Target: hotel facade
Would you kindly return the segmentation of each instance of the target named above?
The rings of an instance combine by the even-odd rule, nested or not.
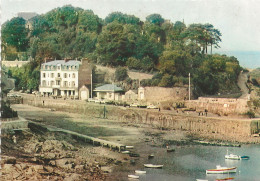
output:
[[[46,62],[41,65],[41,71],[39,91],[43,96],[48,96],[52,95],[55,96],[79,98],[80,97],[89,97],[89,95],[80,95],[79,91],[82,86],[86,86],[90,85],[91,81],[91,67],[90,63],[86,60],[79,61],[75,60],[56,60],[52,61]]]

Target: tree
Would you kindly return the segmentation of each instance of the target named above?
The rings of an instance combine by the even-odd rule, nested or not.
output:
[[[123,24],[127,24],[138,25],[141,23],[139,18],[135,17],[136,16],[124,14],[120,12],[113,12],[109,14],[105,19],[105,23],[108,24],[113,22],[116,21],[119,23]]]
[[[123,67],[118,67],[115,72],[115,79],[118,81],[122,81],[126,79],[127,77],[128,79],[128,76],[127,69]]]
[[[152,24],[161,25],[163,22],[164,24],[164,19],[162,18],[160,14],[152,14],[146,17],[146,21],[152,23]]]
[[[124,31],[124,27],[123,25],[118,23],[119,22],[112,22],[106,26],[100,35],[99,35],[96,47],[96,51],[98,56],[98,62],[103,64],[106,65],[114,65],[112,66],[121,65],[125,65],[125,63],[128,57],[129,50],[127,49],[128,43],[127,36],[125,32]]]
[[[12,19],[11,20],[6,22],[2,27],[2,31],[1,32],[2,36],[2,40],[5,44],[6,42],[8,46],[13,46],[19,51],[24,51],[27,49],[28,45],[28,40],[27,36],[28,34],[28,30],[25,26],[26,22],[23,18],[17,17]]]

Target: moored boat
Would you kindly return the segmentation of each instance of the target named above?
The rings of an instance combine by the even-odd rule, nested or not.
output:
[[[233,177],[228,177],[230,178],[217,179],[215,180],[218,181],[222,181],[229,180],[233,180],[235,178]]]
[[[139,179],[139,176],[135,175],[128,175],[128,178]]]
[[[135,173],[140,174],[146,174],[146,171],[139,170],[135,170]]]
[[[154,158],[154,155],[152,154],[148,156],[148,159]]]
[[[162,165],[147,164],[144,164],[145,167],[150,168],[162,168],[164,166]]]
[[[251,157],[247,156],[241,156],[241,159],[246,160],[247,160]]]
[[[126,146],[126,149],[133,149],[135,147],[133,146]]]
[[[236,155],[232,154],[227,154],[229,155],[225,155],[225,159],[236,160],[241,160],[241,156]]]
[[[237,168],[238,167],[221,167],[219,164],[218,166],[217,164],[216,169],[210,169],[206,170],[206,174],[210,174],[223,173],[235,173]]]
[[[121,153],[125,154],[129,154],[131,152],[129,151],[122,151]]]
[[[207,181],[209,180],[203,179],[196,179],[196,181]]]

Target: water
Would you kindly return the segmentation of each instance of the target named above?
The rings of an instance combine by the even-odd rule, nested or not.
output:
[[[215,53],[224,54],[225,54],[229,56],[233,56],[237,58],[239,62],[240,66],[247,68],[253,69],[258,68],[260,68],[260,51],[219,51]]]
[[[155,158],[146,162],[157,164],[164,164],[164,167],[161,169],[155,169],[145,168],[147,175],[141,175],[139,180],[144,181],[169,181],[173,180],[180,181],[190,181],[198,179],[206,179],[212,181],[218,178],[218,179],[230,177],[235,177],[236,181],[260,181],[260,145],[248,145],[240,147],[223,147],[211,146],[194,145],[190,146],[184,146],[177,148],[175,152],[167,153],[165,149],[161,148],[158,149],[155,155]],[[227,174],[206,174],[206,169],[211,169],[216,168],[216,164],[217,165],[232,167],[238,167],[237,173]],[[224,156],[227,152],[227,148],[230,154],[231,153],[243,156],[244,155],[250,156],[250,160],[225,160]]]

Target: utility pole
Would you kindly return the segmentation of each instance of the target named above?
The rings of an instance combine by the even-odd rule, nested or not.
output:
[[[91,100],[93,98],[92,95],[92,68],[91,71]]]
[[[190,100],[190,72],[189,74],[189,102]]]

